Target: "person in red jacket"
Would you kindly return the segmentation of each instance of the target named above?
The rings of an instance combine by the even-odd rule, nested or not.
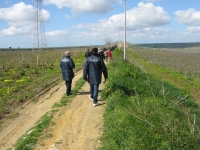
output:
[[[108,49],[107,53],[108,61],[109,64],[110,60],[111,58],[112,60],[112,53],[110,49]]]

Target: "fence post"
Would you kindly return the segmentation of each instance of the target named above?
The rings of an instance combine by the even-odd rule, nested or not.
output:
[[[39,67],[39,53],[37,53],[37,71]]]
[[[24,60],[24,56],[22,51],[22,60],[21,64],[22,62],[21,66],[23,69]]]
[[[2,55],[2,81],[4,78],[4,59]]]

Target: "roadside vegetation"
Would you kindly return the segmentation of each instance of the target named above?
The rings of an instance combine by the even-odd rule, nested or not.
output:
[[[200,111],[199,106],[193,98],[191,93],[184,88],[180,88],[168,81],[167,76],[163,79],[160,73],[159,77],[156,75],[161,70],[165,70],[168,75],[174,71],[166,70],[155,65],[151,64],[154,68],[154,72],[149,72],[150,68],[146,69],[144,66],[148,64],[148,60],[143,59],[133,52],[128,51],[127,56],[133,59],[129,61],[124,61],[122,52],[116,49],[114,52],[114,60],[108,66],[109,77],[106,83],[106,88],[101,92],[103,98],[107,100],[104,115],[104,133],[101,139],[102,145],[101,150],[115,150],[133,150],[141,150],[145,149],[152,150],[158,149],[167,150],[171,149],[175,150],[179,149],[184,150],[197,150],[200,146]],[[178,80],[181,75],[176,72],[176,77]],[[156,73],[156,69],[159,71]]]

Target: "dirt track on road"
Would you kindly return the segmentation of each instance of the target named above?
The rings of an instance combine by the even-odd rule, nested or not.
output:
[[[89,92],[89,84],[85,83],[81,90],[77,94],[71,101],[67,106],[60,108],[52,120],[54,124],[47,129],[46,129],[45,133],[50,133],[52,137],[47,137],[43,136],[39,139],[38,143],[35,148],[35,150],[93,150],[98,149],[100,143],[99,139],[102,133],[103,129],[103,110],[105,105],[105,101],[99,96],[99,101],[102,105],[95,107],[92,106],[92,101],[88,98]],[[56,86],[39,98],[37,103],[32,103],[34,102],[24,104],[20,109],[16,110],[19,114],[19,117],[3,122],[2,126],[4,127],[0,134],[0,149],[5,150],[12,147],[21,136],[28,130],[35,125],[38,120],[47,112],[51,110],[54,103],[59,102],[65,93],[66,89],[65,83],[63,82]],[[73,80],[72,87],[73,88],[75,84],[82,76],[82,71],[78,71],[76,75]],[[102,90],[104,86],[103,82],[98,89]]]

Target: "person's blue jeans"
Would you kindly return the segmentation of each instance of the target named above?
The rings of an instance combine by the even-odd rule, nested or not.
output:
[[[72,80],[68,81],[65,81],[66,85],[66,95],[69,96],[71,91],[71,88]]]
[[[98,99],[98,92],[99,84],[90,84],[90,95],[92,99],[93,97],[93,104],[96,104],[98,101],[97,97]]]

